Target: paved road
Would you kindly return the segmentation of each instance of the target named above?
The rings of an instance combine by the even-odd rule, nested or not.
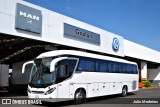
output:
[[[41,105],[0,105],[0,107],[76,107],[74,106],[79,107],[129,107],[159,107],[160,105],[160,88],[155,88],[157,89],[141,89],[137,92],[131,93],[126,97],[122,97],[119,95],[113,95],[102,97],[88,99],[86,104],[76,105],[75,105],[71,102],[67,102],[51,103],[45,103]],[[131,104],[135,101],[133,100],[137,101],[137,97],[139,101],[143,100],[147,100],[147,101],[151,98],[158,98],[158,100],[156,99],[152,99],[150,100],[159,101],[159,104]],[[20,94],[21,95],[16,95],[12,94],[14,95],[8,95],[8,98],[27,98],[27,96],[23,96]]]

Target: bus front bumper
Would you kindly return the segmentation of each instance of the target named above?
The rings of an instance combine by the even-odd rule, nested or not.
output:
[[[40,100],[46,102],[57,102],[57,100],[54,96],[53,98],[53,94],[46,95],[42,94],[37,94],[29,93],[28,91],[28,97],[29,99],[33,99]]]

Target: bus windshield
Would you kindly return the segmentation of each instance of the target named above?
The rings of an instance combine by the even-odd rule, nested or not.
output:
[[[52,62],[53,58],[43,58],[41,59],[35,59],[34,62],[36,64],[33,64],[30,76],[30,80],[29,83],[32,84],[36,84],[40,85],[51,84],[55,83],[56,77],[56,76],[55,72],[50,72],[50,68],[51,60]]]
[[[57,57],[53,58],[49,57],[51,58],[44,58],[36,59],[34,60],[34,64],[33,64],[31,72],[30,77],[29,85],[33,87],[41,87],[43,88],[48,86],[54,84],[61,82],[71,77],[75,68],[77,61],[77,59],[75,58],[64,59],[60,61],[57,61],[57,64],[55,66],[55,71],[51,72],[50,71],[50,66],[52,61],[56,59],[56,58]]]

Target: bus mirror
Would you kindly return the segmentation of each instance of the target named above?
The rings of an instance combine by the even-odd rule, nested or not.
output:
[[[57,63],[58,62],[65,59],[68,59],[68,57],[60,57],[55,59],[54,58],[51,62],[50,67],[50,72],[56,71],[55,70],[55,66]]]
[[[26,65],[34,63],[34,61],[29,61],[25,63],[24,63],[22,67],[22,75],[25,71],[25,69]]]

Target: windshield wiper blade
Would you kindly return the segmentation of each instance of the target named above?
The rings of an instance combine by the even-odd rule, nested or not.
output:
[[[31,82],[32,84],[33,80],[35,77],[38,71],[37,70],[33,76],[32,77]]]

